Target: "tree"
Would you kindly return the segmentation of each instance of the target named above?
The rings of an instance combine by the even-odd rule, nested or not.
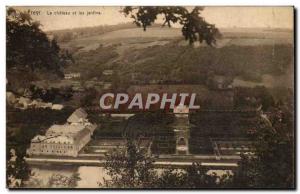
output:
[[[89,88],[85,89],[84,97],[83,95],[82,98],[80,100],[80,105],[81,107],[85,107],[92,106],[94,102],[97,97],[98,92],[97,91],[95,88]]]
[[[215,174],[208,174],[208,168],[204,167],[197,163],[194,163],[190,166],[186,168],[176,169],[163,169],[162,173],[159,173],[154,167],[154,159],[147,153],[147,149],[143,148],[140,148],[139,143],[132,140],[128,138],[126,148],[122,149],[116,149],[107,154],[104,167],[108,172],[110,179],[105,181],[103,186],[111,188],[113,187],[118,188],[216,188],[224,185],[227,179],[222,177],[219,177]]]
[[[198,163],[194,163],[191,165],[184,169],[168,169],[164,171],[158,179],[157,183],[157,187],[160,188],[217,188],[221,186],[224,181],[225,183],[225,179],[220,179],[215,173],[211,174],[208,174],[208,172],[209,168],[202,166]]]
[[[184,172],[183,170],[175,169],[166,169],[166,170],[162,172],[162,173],[158,178],[156,182],[156,187],[159,188],[183,188],[185,184],[186,181],[185,180]]]
[[[146,28],[154,23],[158,15],[162,15],[164,17],[164,21],[163,26],[167,25],[171,28],[171,24],[179,23],[182,27],[182,34],[187,41],[191,44],[198,40],[201,44],[204,40],[208,45],[212,45],[216,43],[216,38],[220,37],[220,33],[218,29],[214,25],[207,22],[205,20],[199,13],[205,8],[196,6],[191,12],[187,8],[180,6],[126,6],[122,11],[125,15],[133,19],[135,24],[139,27],[143,27],[143,30],[146,31]]]
[[[243,155],[238,168],[233,177],[232,182],[233,186],[241,188],[295,188],[294,175],[295,171],[294,166],[294,147],[293,138],[290,138],[288,134],[283,134],[279,131],[286,131],[281,127],[285,125],[277,125],[279,128],[262,121],[258,124],[256,132],[253,137],[255,151],[254,156],[247,156]],[[277,114],[275,111],[273,114]]]
[[[7,181],[6,183],[8,187],[23,187],[24,185],[24,181],[28,180],[30,176],[31,171],[30,171],[29,167],[24,159],[25,151],[20,147],[16,147],[15,145],[13,149],[12,146],[8,145],[7,152],[7,160],[6,164],[7,172],[6,170]]]
[[[201,165],[197,163],[193,163],[192,166],[189,166],[186,171],[185,177],[186,181],[186,184],[188,188],[215,188],[218,186],[217,183],[218,176],[214,173],[210,175],[208,172],[209,168],[201,166]]]
[[[70,57],[69,53],[65,53],[62,58],[60,52],[60,48],[57,43],[55,39],[49,40],[46,34],[40,28],[40,23],[36,21],[33,21],[29,14],[24,12],[20,12],[12,8],[8,8],[7,12],[6,23],[6,34],[7,56],[7,66],[8,70],[15,69],[19,70],[32,72],[38,70],[46,70],[48,74],[49,71],[54,73],[61,74],[60,69],[61,71],[62,66]]]
[[[6,137],[6,143],[7,141],[6,150],[6,181],[7,187],[22,187],[24,186],[24,182],[28,180],[31,174],[31,171],[29,167],[24,158],[26,154],[26,146],[24,146],[23,141],[25,141],[26,137],[31,135],[31,133],[27,131],[23,131],[13,132],[8,129],[7,128]],[[7,125],[10,125],[9,121],[7,121]],[[19,134],[23,134],[25,136],[19,136]]]
[[[151,156],[147,154],[147,149],[142,148],[139,146],[139,142],[133,140],[129,138],[127,141],[126,148],[122,149],[116,149],[106,155],[107,158],[104,167],[108,172],[108,174],[111,178],[111,180],[104,180],[104,187],[129,188],[149,188],[152,186],[152,182],[156,179],[156,175],[154,171],[154,167],[153,164],[154,160]]]

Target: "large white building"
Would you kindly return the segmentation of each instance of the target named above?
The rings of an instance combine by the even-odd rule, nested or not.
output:
[[[47,131],[45,135],[38,135],[34,137],[31,141],[30,148],[26,151],[30,155],[38,155],[67,156],[71,156],[76,157],[81,149],[91,140],[91,137],[96,127],[97,126],[89,122],[87,118],[87,113],[83,109],[79,108],[74,112],[72,114],[68,119],[66,124],[60,125],[52,125]]]

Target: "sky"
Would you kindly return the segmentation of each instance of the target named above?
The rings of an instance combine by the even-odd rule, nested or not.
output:
[[[104,25],[112,25],[121,23],[132,22],[131,18],[126,18],[121,12],[120,14],[121,7],[107,7],[101,6],[87,7],[89,6],[81,7],[58,7],[50,6],[46,7],[43,6],[39,7],[13,7],[19,10],[29,12],[33,19],[39,21],[42,25],[43,30],[47,31],[52,30],[66,29],[82,27],[86,27]],[[266,7],[268,6],[260,7],[227,7],[205,7],[204,11],[200,13],[209,23],[213,23],[219,28],[230,28],[234,27],[253,28],[286,28],[293,29],[293,7]],[[70,15],[63,15],[66,11]],[[189,11],[193,7],[188,7]],[[161,22],[161,18],[156,22]],[[88,12],[94,13],[88,15]],[[78,13],[82,13],[82,16]]]

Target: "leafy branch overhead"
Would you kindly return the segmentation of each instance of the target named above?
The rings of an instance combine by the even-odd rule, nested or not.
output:
[[[159,15],[163,15],[163,26],[171,27],[171,24],[178,24],[182,25],[182,34],[186,41],[187,39],[191,45],[196,41],[199,41],[201,44],[204,40],[209,46],[216,44],[216,39],[221,36],[221,34],[214,24],[211,24],[205,21],[205,20],[200,14],[204,9],[204,7],[195,6],[191,12],[187,8],[180,6],[166,6],[162,7],[158,6],[125,6],[122,10],[126,17],[129,17],[133,19],[135,24],[139,27],[143,27],[144,31],[146,31],[147,27],[152,25],[157,19]]]

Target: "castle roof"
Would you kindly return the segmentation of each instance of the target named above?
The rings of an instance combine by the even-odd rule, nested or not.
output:
[[[87,113],[81,108],[79,108],[75,110],[70,116],[67,120],[68,122],[72,123],[81,122],[85,119],[87,118]]]
[[[35,136],[32,140],[32,142],[40,143],[38,142],[50,143],[69,144],[73,144],[76,141],[87,134],[91,134],[96,127],[96,126],[91,124],[89,125],[82,125],[84,124],[78,125],[73,125],[66,124],[62,125],[52,125],[47,131],[45,136],[39,135]]]

